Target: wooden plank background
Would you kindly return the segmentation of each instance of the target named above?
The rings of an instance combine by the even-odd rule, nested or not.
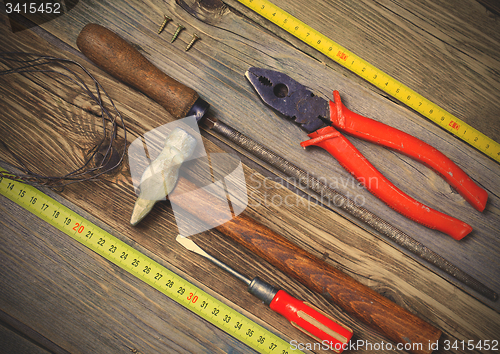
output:
[[[196,91],[212,105],[213,115],[320,177],[325,177],[342,192],[364,201],[364,206],[411,235],[491,287],[500,292],[500,268],[498,242],[500,165],[391,99],[304,44],[270,24],[235,1],[202,3],[202,9],[186,11],[195,2],[145,1],[122,0],[109,3],[82,1],[69,13],[34,30],[10,33],[8,18],[2,16],[1,51],[21,50],[77,59],[89,67],[114,100],[130,128],[129,142],[155,127],[173,120],[160,106],[93,67],[74,51],[76,36],[87,22],[96,22],[110,28],[135,45],[153,64]],[[42,350],[77,353],[138,351],[142,353],[159,352],[251,352],[246,347],[54,230],[45,230],[45,226],[2,197],[1,236],[1,259],[7,271],[2,272],[0,298],[4,338],[19,344],[26,336]],[[433,2],[391,1],[318,1],[305,7],[301,0],[273,2],[499,142],[500,55],[498,13],[494,6],[469,0]],[[336,266],[443,330],[445,339],[473,340],[500,339],[500,304],[482,298],[430,266],[415,259],[348,216],[303,200],[287,189],[273,173],[243,155],[250,199],[247,212],[263,223]],[[273,68],[289,74],[326,98],[337,88],[348,108],[403,130],[435,146],[453,160],[490,193],[487,210],[479,214],[432,171],[400,155],[356,139],[351,140],[370,161],[395,184],[424,203],[472,224],[475,232],[460,242],[404,219],[357,185],[332,157],[317,149],[302,150],[298,145],[306,135],[263,105],[243,76],[249,66]],[[308,340],[241,289],[234,279],[203,260],[189,254],[172,242],[177,230],[169,204],[160,204],[136,229],[127,224],[135,198],[126,162],[121,170],[101,183],[84,183],[67,187],[58,198],[171,268],[287,338]],[[83,128],[95,125],[87,99],[62,83],[48,91],[40,80],[10,76],[1,78],[1,139],[44,172],[59,172],[62,164],[78,164],[95,142],[96,135]],[[257,274],[341,318],[355,330],[355,338],[381,343],[383,337],[239,247],[212,230],[197,238],[214,254],[249,275]],[[206,134],[205,145],[209,152],[232,150]],[[160,37],[155,33],[164,13],[174,18]],[[177,22],[187,26],[174,43],[169,43]],[[188,53],[184,49],[194,31],[202,37]],[[1,159],[12,162],[12,157],[1,149]]]

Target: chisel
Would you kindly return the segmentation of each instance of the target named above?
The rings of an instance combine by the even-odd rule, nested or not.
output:
[[[320,259],[310,254],[276,233],[247,216],[243,213],[222,225],[218,226],[218,230],[275,266],[287,275],[296,279],[311,289],[318,292],[390,339],[398,343],[423,343],[436,342],[441,335],[441,331]],[[112,75],[142,92],[163,106],[174,118],[182,118],[194,113],[201,122],[209,106],[196,92],[164,74],[150,63],[135,49],[116,34],[99,25],[89,24],[82,30],[77,40],[77,45],[86,56],[103,69]],[[252,140],[248,140],[250,151],[256,153],[260,146],[265,155],[264,160],[274,159],[286,169],[294,170],[298,173],[306,173],[268,150],[261,145],[255,145]],[[245,137],[213,118],[208,117],[208,125],[221,133],[226,129],[228,134],[222,134],[234,142],[236,137]],[[198,215],[200,210],[212,209],[215,216],[217,206],[204,200],[194,200],[190,205],[192,215]],[[351,204],[342,196],[335,192],[336,205],[354,208],[355,204]],[[428,353],[432,351],[424,344],[410,352],[417,353]],[[367,220],[370,225],[379,218],[370,213]],[[175,191],[185,185],[186,179],[180,179]],[[364,210],[351,210],[355,215],[364,213]],[[310,187],[317,182],[313,180]]]

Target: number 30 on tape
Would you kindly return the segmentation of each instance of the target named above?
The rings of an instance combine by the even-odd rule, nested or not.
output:
[[[290,352],[290,344],[271,332],[197,287],[158,263],[84,218],[32,186],[8,179],[0,177],[0,193],[49,224],[55,227],[111,262],[145,282],[170,298],[260,353],[268,354],[273,353],[285,354]],[[295,350],[294,353],[303,353]],[[5,172],[1,167],[0,171]]]

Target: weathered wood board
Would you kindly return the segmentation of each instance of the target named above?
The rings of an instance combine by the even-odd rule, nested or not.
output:
[[[496,290],[500,292],[500,269],[497,231],[500,227],[498,189],[499,165],[419,116],[383,97],[380,93],[297,40],[273,27],[234,1],[227,2],[240,12],[227,8],[206,14],[208,23],[197,20],[172,1],[98,3],[83,0],[71,12],[42,26],[46,31],[9,33],[7,20],[3,17],[1,50],[45,51],[53,55],[79,58],[73,54],[48,47],[38,35],[42,34],[62,49],[57,39],[74,48],[76,36],[87,22],[98,22],[119,33],[166,73],[198,91],[212,105],[213,115],[320,177],[325,177],[342,192],[362,200],[367,207]],[[1,310],[24,323],[68,352],[93,352],[106,345],[108,352],[138,351],[213,352],[248,352],[244,347],[155,292],[59,234],[48,232],[5,200],[2,205],[2,258],[8,265],[2,279]],[[403,2],[352,2],[348,4],[317,2],[306,9],[300,1],[275,3],[408,85],[498,141],[499,74],[498,27],[495,15],[476,3],[463,0],[456,5]],[[419,263],[391,244],[334,212],[290,192],[278,178],[249,161],[245,168],[250,199],[247,212],[263,223],[336,266],[443,330],[445,340],[494,340],[500,332],[499,305],[472,294],[428,265]],[[302,150],[297,144],[306,138],[295,126],[283,121],[259,100],[242,75],[250,65],[282,70],[328,98],[334,88],[339,90],[348,107],[417,136],[443,151],[491,194],[485,213],[476,212],[437,175],[415,162],[390,151],[353,139],[354,144],[394,183],[423,202],[470,223],[476,231],[460,243],[406,220],[361,189],[332,157],[316,149]],[[135,197],[126,165],[103,183],[84,183],[69,187],[60,195],[117,233],[201,285],[209,288],[243,311],[252,314],[286,337],[308,340],[236,285],[236,281],[210,264],[189,254],[173,243],[176,229],[170,206],[159,204],[148,218],[135,229],[127,224]],[[78,163],[95,141],[95,135],[83,135],[80,129],[93,120],[86,98],[61,86],[53,95],[44,92],[37,81],[10,77],[2,83],[1,137],[34,162],[44,161],[43,169],[56,171],[62,162]],[[379,342],[385,339],[321,298],[254,257],[216,232],[208,232],[198,237],[213,254],[251,275],[257,274],[334,314],[353,327],[357,339]],[[129,141],[172,119],[160,106],[95,69],[91,69],[112,97],[129,125]],[[188,27],[172,45],[169,38],[175,27],[171,22],[160,37],[156,32],[164,12]],[[188,52],[183,51],[194,30],[203,38]],[[101,313],[108,306],[116,306],[119,316]],[[136,320],[137,332],[118,322]],[[214,143],[205,140],[207,151],[221,151]],[[50,289],[55,273],[60,284],[57,292]],[[70,289],[77,279],[85,279],[83,288]],[[113,277],[104,279],[100,267],[112,272]],[[37,294],[30,289],[37,282],[43,285]],[[55,306],[61,306],[67,315],[58,315]],[[4,150],[0,159],[13,161]],[[64,318],[59,327],[47,325]],[[20,244],[33,244],[27,252]],[[48,148],[57,143],[61,150]],[[74,269],[81,262],[85,269]]]
[[[76,242],[63,233],[34,218],[20,207],[9,201],[2,205],[2,261],[6,270],[2,276],[3,289],[1,295],[2,310],[57,345],[46,348],[52,351],[62,350],[66,353],[117,353],[137,350],[141,353],[173,352],[184,353],[224,353],[230,349],[245,351],[245,346],[147,285]],[[15,293],[21,289],[23,293]],[[15,246],[22,243],[22,247]]]
[[[123,37],[138,46],[153,63],[173,77],[193,88],[212,104],[212,112],[223,121],[267,146],[318,177],[326,178],[329,183],[412,236],[448,259],[453,259],[473,275],[497,289],[499,278],[493,249],[497,250],[496,231],[500,228],[495,189],[499,166],[462,142],[452,138],[444,131],[406,109],[380,97],[378,93],[360,88],[358,83],[344,77],[318,61],[311,61],[309,56],[298,53],[284,41],[276,41],[276,36],[232,12],[225,11],[216,26],[195,21],[192,29],[205,35],[192,52],[184,52],[185,42],[190,39],[189,28],[179,35],[179,43],[170,44],[167,34],[176,27],[172,23],[163,36],[156,35],[157,25],[153,20],[155,11],[166,12],[174,15],[174,22],[190,22],[190,16],[175,4],[145,3],[137,6],[116,2],[110,8],[91,3],[82,3],[65,18],[52,21],[45,26],[49,31],[73,47],[75,39],[84,24],[95,21],[119,32]],[[476,212],[435,173],[403,156],[365,142],[353,140],[361,152],[386,176],[399,187],[425,204],[470,223],[475,230],[472,236],[459,243],[441,234],[414,223],[394,212],[375,197],[360,188],[353,178],[333,159],[325,152],[318,149],[302,149],[297,143],[305,139],[303,132],[283,120],[258,100],[243,75],[249,66],[263,66],[285,71],[299,80],[316,84],[314,90],[325,96],[330,96],[333,84],[341,92],[346,105],[361,114],[369,116],[403,130],[433,145],[446,154],[491,194],[488,209],[483,213]],[[476,257],[483,259],[488,269],[477,269]],[[113,14],[119,13],[116,24],[112,22]],[[490,124],[498,118],[490,113]],[[133,24],[120,29],[123,22]],[[72,23],[71,27],[66,26],[67,21]],[[435,97],[441,96],[437,90]],[[492,106],[483,102],[482,106]]]

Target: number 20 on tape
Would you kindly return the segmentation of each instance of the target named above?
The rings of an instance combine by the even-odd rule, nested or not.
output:
[[[258,352],[266,354],[270,353],[287,354],[290,350],[290,344],[227,305],[218,300],[158,263],[84,218],[32,186],[8,179],[0,177],[0,193],[49,224],[55,227],[106,259],[135,276],[175,301],[252,348]],[[293,353],[303,353],[294,349]]]

